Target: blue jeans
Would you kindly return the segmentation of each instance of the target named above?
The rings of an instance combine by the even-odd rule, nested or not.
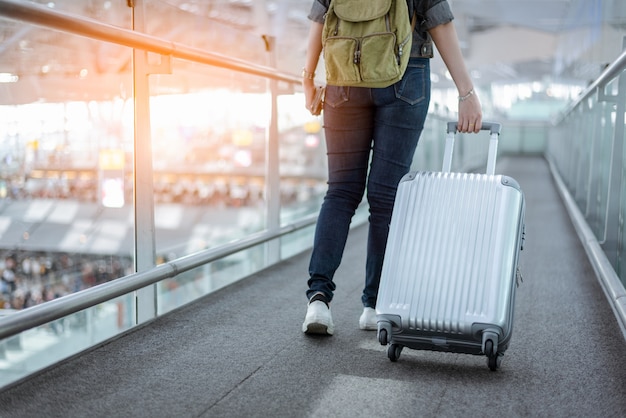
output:
[[[365,272],[365,285],[361,301],[365,307],[375,308],[392,210],[398,183],[403,176],[409,171],[428,110],[430,98],[430,68],[428,58],[411,58],[403,79],[391,86],[377,89],[350,87],[327,86],[323,115],[328,157],[328,189],[322,205],[316,227],[312,256],[310,260],[307,298],[320,291],[330,303],[336,288],[333,278],[342,258],[352,218],[366,190],[369,207],[369,226]]]

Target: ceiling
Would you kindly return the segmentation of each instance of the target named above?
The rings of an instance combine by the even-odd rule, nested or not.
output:
[[[621,39],[626,33],[626,2],[622,0],[448,0],[455,15],[455,23],[468,66],[480,84],[511,83],[523,80],[543,80],[547,78],[583,82],[597,77],[604,65],[614,60],[621,49]],[[180,43],[217,52],[265,65],[269,63],[260,34],[269,33],[277,38],[277,65],[281,70],[298,74],[303,63],[309,22],[307,16],[312,0],[144,0],[147,5],[146,33]],[[0,73],[16,74],[21,78],[19,83],[0,83],[0,103],[26,103],[39,100],[53,101],[86,98],[105,98],[112,94],[119,94],[120,77],[129,85],[130,49],[14,21],[0,17]],[[131,14],[125,0],[38,0],[39,4],[54,5],[55,10],[93,18],[112,25],[130,28]],[[85,72],[99,81],[76,89],[77,82]],[[433,62],[433,71],[443,73],[446,69],[437,57]],[[178,65],[175,72],[184,73],[188,66]]]
[[[541,80],[545,79],[586,82],[597,77],[604,65],[616,59],[622,49],[621,41],[626,32],[626,3],[622,0],[449,0],[457,17],[456,22],[469,67],[482,74],[487,83],[510,82],[517,80]]]

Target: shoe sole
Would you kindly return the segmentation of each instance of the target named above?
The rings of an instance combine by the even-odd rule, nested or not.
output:
[[[303,326],[303,332],[307,334],[332,335],[333,335],[333,328],[329,328],[327,325],[318,323],[311,323]]]
[[[377,323],[376,325],[368,325],[360,324],[360,328],[361,330],[372,331],[377,331],[378,329]]]

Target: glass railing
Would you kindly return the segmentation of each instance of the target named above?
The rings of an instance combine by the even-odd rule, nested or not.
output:
[[[624,168],[625,115],[626,109],[626,52],[614,61],[565,113],[558,118],[550,132],[546,154],[563,194],[582,241],[599,276],[607,296],[626,335],[626,250],[626,172]]]

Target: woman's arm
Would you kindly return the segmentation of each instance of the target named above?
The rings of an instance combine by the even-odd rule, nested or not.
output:
[[[479,132],[482,122],[482,113],[480,101],[474,91],[473,84],[466,66],[461,52],[455,27],[451,21],[447,23],[434,27],[429,32],[444,62],[450,73],[459,93],[458,122],[458,130],[461,132]]]

